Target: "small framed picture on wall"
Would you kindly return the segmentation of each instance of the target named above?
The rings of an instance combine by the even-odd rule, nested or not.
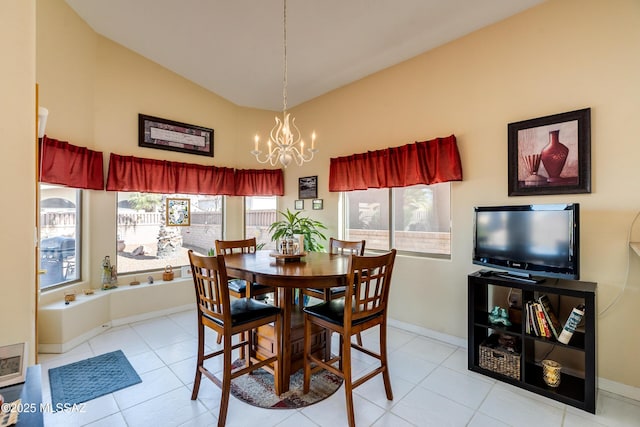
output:
[[[318,197],[317,188],[317,176],[311,176],[307,177],[303,177],[299,178],[299,199],[314,199]]]
[[[294,206],[295,210],[303,210],[304,208],[304,200],[295,200],[295,204]]]
[[[313,210],[322,210],[323,208],[323,199],[314,199],[312,202],[312,206]]]

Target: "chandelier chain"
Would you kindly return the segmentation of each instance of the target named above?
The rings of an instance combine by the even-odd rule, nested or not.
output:
[[[284,4],[283,11],[283,46],[284,58],[283,81],[283,111],[287,111],[287,89],[288,81],[287,76],[288,72],[287,67],[287,1],[283,0]]]

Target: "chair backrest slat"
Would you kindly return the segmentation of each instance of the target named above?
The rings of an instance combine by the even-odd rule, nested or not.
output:
[[[338,254],[348,254],[360,255],[360,256],[364,255],[365,244],[365,240],[355,241],[350,241],[335,239],[331,236],[329,243],[329,253]]]
[[[226,255],[234,253],[255,253],[257,249],[256,237],[240,240],[215,240],[216,252],[217,255]]]
[[[188,253],[193,277],[199,315],[204,315],[218,320],[224,324],[230,324],[230,301],[228,285],[228,281],[224,259],[223,255],[211,256],[199,256],[190,249]]]
[[[386,311],[396,250],[392,248],[390,252],[377,256],[366,256],[350,255],[349,270],[347,282],[355,285],[346,287],[345,301],[352,301],[353,305],[345,304],[345,325],[350,318],[351,321],[375,315]]]

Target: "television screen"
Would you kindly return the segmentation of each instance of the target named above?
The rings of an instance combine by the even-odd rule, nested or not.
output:
[[[473,263],[480,265],[508,270],[517,274],[579,279],[579,204],[553,205],[536,205],[481,207],[475,207],[475,219]]]

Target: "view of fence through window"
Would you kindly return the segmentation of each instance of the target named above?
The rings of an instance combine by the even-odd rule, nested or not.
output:
[[[366,249],[388,250],[392,247],[402,251],[439,255],[450,255],[450,183],[432,184],[389,189],[372,189],[345,193],[346,223],[346,238],[350,240],[366,240]],[[389,217],[393,211],[393,222]]]
[[[275,250],[276,243],[271,241],[271,237],[268,231],[270,225],[276,221],[277,217],[277,196],[247,196],[245,199],[245,238],[250,238],[255,237],[259,248],[267,250]]]
[[[210,249],[215,248],[215,239],[222,239],[223,221],[223,196],[164,194],[118,192],[117,232],[117,273],[128,273],[162,269],[169,265],[176,267],[189,264],[187,252],[191,249],[200,254],[206,255]],[[167,199],[189,199],[188,222],[181,219],[180,223],[190,225],[171,225],[179,222],[173,221],[167,222]]]
[[[40,184],[40,269],[44,273],[39,275],[40,288],[44,289],[80,279],[80,246],[81,190],[46,184]]]

